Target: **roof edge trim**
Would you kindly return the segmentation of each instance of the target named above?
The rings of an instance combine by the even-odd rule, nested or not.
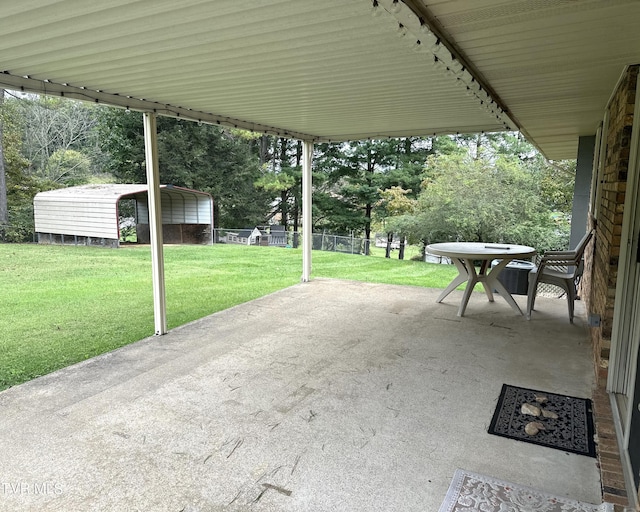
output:
[[[135,98],[118,94],[58,83],[46,80],[35,79],[28,76],[18,76],[5,71],[0,73],[0,87],[7,89],[31,93],[68,98],[76,100],[101,104],[143,112],[152,112],[162,116],[209,124],[241,129],[287,138],[314,141],[318,141],[319,137],[304,133],[223,116],[212,113],[194,110],[144,99]]]

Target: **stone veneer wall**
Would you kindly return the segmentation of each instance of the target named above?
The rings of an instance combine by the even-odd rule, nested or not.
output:
[[[606,387],[614,309],[615,292],[620,251],[623,214],[633,120],[637,78],[640,65],[630,66],[621,80],[609,106],[609,121],[608,132],[602,136],[606,138],[606,146],[599,207],[596,219],[590,218],[590,227],[596,226],[595,251],[591,248],[585,253],[585,272],[581,286],[588,312],[601,316],[600,326],[591,328],[591,333],[598,386]]]

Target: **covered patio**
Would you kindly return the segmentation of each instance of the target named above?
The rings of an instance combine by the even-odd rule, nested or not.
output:
[[[616,423],[608,428],[611,462],[603,471],[605,497],[624,503],[625,486],[634,505],[640,480],[640,374],[637,370],[640,341],[640,268],[635,264],[640,244],[640,120],[640,95],[636,95],[640,45],[640,2],[633,0],[322,0],[215,0],[102,0],[27,0],[4,5],[0,38],[0,87],[77,99],[144,112],[156,335],[166,333],[156,117],[163,115],[303,140],[303,246],[302,285],[2,393],[2,482],[54,482],[63,491],[45,495],[3,493],[14,510],[138,508],[142,510],[234,509],[305,510],[436,510],[456,466],[596,503],[602,494],[594,460],[487,436],[486,429],[502,382],[588,397],[594,388],[611,393]],[[455,318],[456,305],[435,305],[431,290],[312,281],[311,242],[312,159],[314,143],[372,138],[487,132],[517,130],[551,159],[578,158],[572,241],[595,227],[597,240],[588,253],[582,292],[585,304],[573,327],[566,319],[565,305],[543,300],[531,322],[473,296],[464,318]],[[253,331],[232,329],[234,317],[270,318],[287,310],[284,323]]]
[[[465,318],[455,316],[462,292],[455,292],[442,304],[434,303],[440,290],[321,279],[316,279],[219,313],[174,330],[160,339],[153,337],[0,393],[0,473],[3,482],[2,507],[12,511],[107,510],[183,511],[240,510],[287,511],[437,511],[443,500],[456,467],[544,490],[551,494],[592,503],[601,503],[600,475],[595,458],[487,434],[487,430],[503,383],[588,398],[594,385],[591,352],[582,313],[570,324],[558,299],[542,299],[531,322],[513,312],[504,301],[488,302],[483,293],[473,295]]]

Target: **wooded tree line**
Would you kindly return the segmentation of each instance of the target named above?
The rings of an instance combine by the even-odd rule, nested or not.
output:
[[[412,243],[458,240],[524,243],[542,249],[566,247],[575,173],[575,161],[548,162],[516,133],[421,137],[315,144],[313,166],[313,231],[372,238],[375,232],[408,239]],[[4,241],[31,241],[33,234],[33,197],[38,191],[89,183],[146,183],[142,114],[57,98],[17,95],[7,92],[0,95],[0,230]],[[208,192],[214,197],[214,220],[216,227],[234,228],[251,227],[276,221],[295,231],[301,222],[301,170],[302,148],[300,141],[162,117],[158,118],[158,138],[161,182]]]

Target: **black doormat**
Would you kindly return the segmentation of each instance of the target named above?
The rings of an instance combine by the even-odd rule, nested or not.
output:
[[[504,384],[488,432],[500,436],[558,449],[568,452],[596,457],[594,438],[593,413],[591,400],[522,388]],[[523,414],[523,404],[528,404],[524,407],[532,414]]]

